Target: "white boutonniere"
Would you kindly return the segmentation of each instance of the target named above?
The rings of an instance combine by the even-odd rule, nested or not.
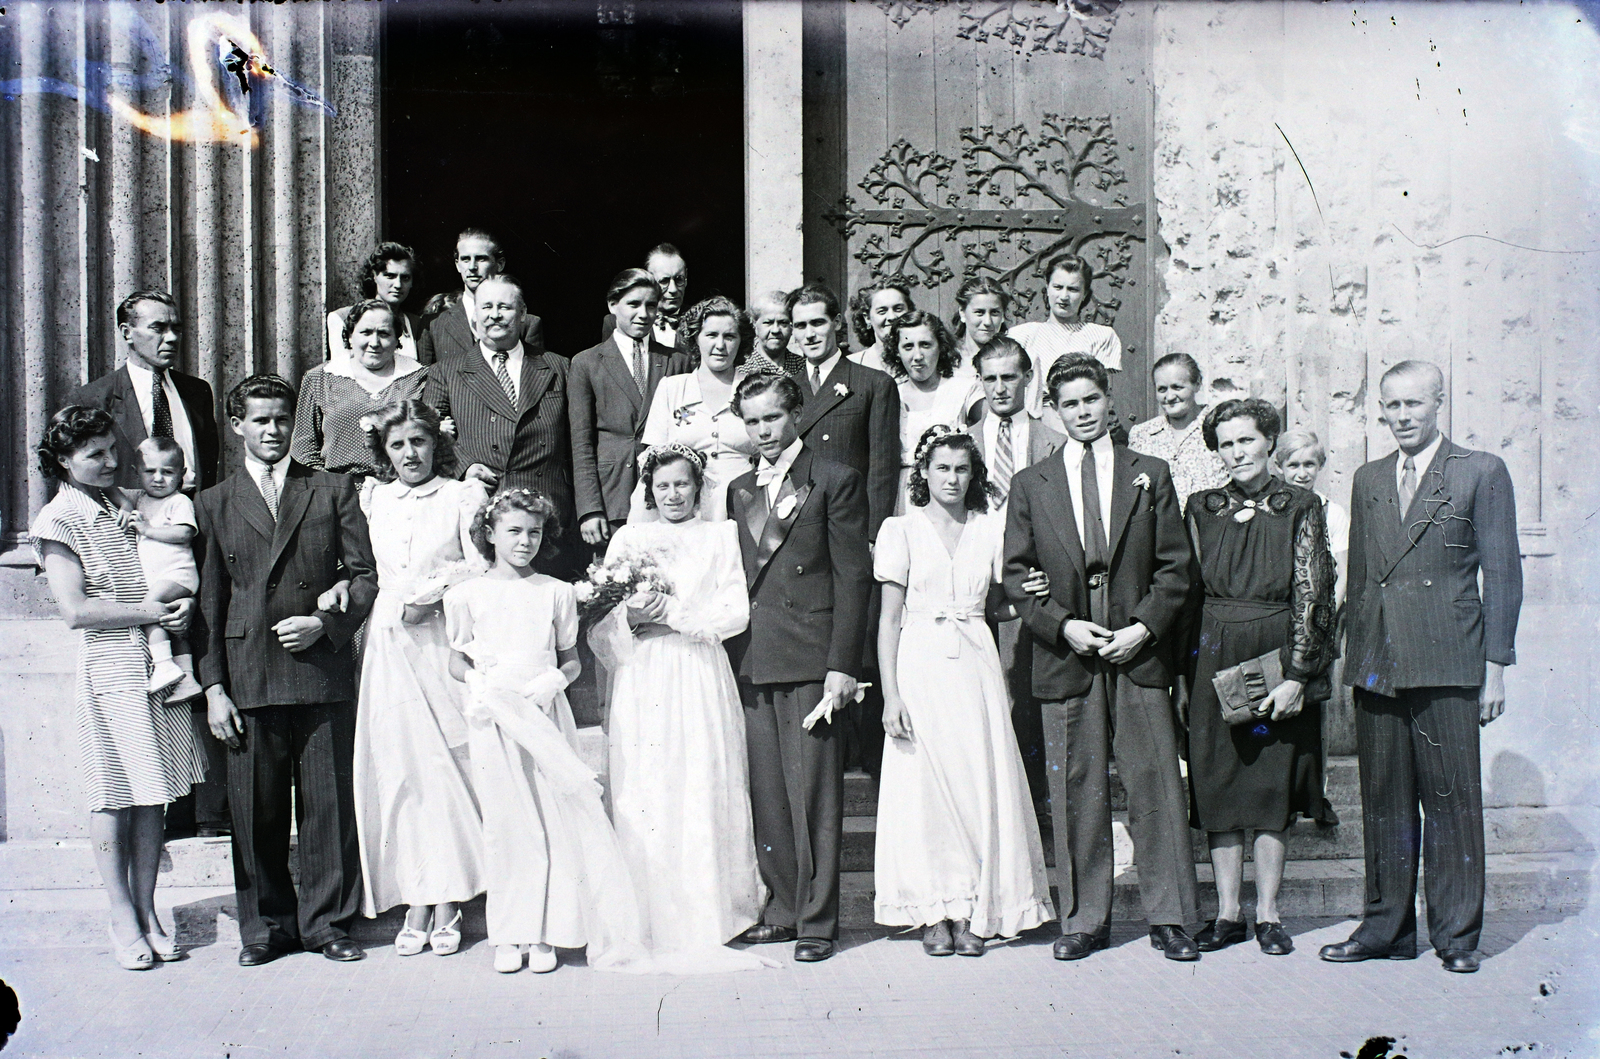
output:
[[[773,509],[773,514],[780,520],[788,518],[794,511],[797,503],[795,495],[791,494],[782,498]]]
[[[835,384],[834,391],[841,397],[848,397],[851,392],[848,386],[845,383],[841,382]]]
[[[1133,487],[1146,490],[1151,489],[1151,479],[1147,473],[1141,473],[1132,482]]]
[[[380,416],[373,414],[367,414],[359,418],[358,425],[360,430],[364,433],[373,433],[378,429],[380,421]]]

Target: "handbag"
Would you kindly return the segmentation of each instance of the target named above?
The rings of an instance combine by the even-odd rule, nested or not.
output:
[[[1217,672],[1212,678],[1224,721],[1229,725],[1239,725],[1260,720],[1262,716],[1255,712],[1255,707],[1269,696],[1276,687],[1285,680],[1279,653],[1277,649]]]

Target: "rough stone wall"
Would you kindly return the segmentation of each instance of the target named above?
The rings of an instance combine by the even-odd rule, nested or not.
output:
[[[1376,381],[1386,367],[1409,356],[1435,360],[1448,376],[1447,430],[1458,442],[1502,455],[1516,482],[1532,599],[1584,603],[1600,598],[1589,515],[1600,507],[1592,437],[1600,394],[1593,362],[1600,321],[1600,251],[1600,239],[1600,38],[1580,7],[1565,5],[1313,4],[1158,3],[1154,51],[1156,187],[1160,229],[1170,253],[1161,270],[1166,299],[1156,319],[1156,353],[1188,351],[1204,366],[1213,399],[1249,392],[1286,406],[1290,423],[1316,430],[1332,452],[1323,486],[1336,498],[1347,495],[1352,470],[1394,447],[1376,416]]]

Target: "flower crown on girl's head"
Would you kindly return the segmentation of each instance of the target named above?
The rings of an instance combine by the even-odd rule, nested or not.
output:
[[[554,554],[552,538],[559,536],[561,531],[560,521],[554,504],[543,492],[513,486],[496,492],[475,516],[470,531],[471,539],[487,560],[494,562],[494,550],[488,539],[496,520],[507,510],[521,510],[541,520],[544,540],[540,554]]]
[[[936,423],[925,430],[916,448],[913,463],[920,466],[933,448],[953,438],[970,438],[968,434],[945,424]]]
[[[700,471],[705,470],[706,458],[704,454],[689,446],[676,442],[663,445],[652,446],[645,452],[645,467],[647,471],[652,471],[663,463],[680,458],[688,460]]]

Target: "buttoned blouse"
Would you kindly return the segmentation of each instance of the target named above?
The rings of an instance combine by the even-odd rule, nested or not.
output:
[[[482,569],[487,566],[470,537],[472,521],[488,497],[483,484],[474,479],[458,480],[439,475],[417,486],[409,486],[398,480],[375,484],[364,492],[362,505],[367,516],[373,553],[378,572],[380,595],[389,606],[398,607],[424,579],[438,575],[451,564],[464,564]]]
[[[1194,492],[1225,487],[1230,479],[1219,457],[1205,446],[1202,428],[1203,415],[1197,415],[1188,427],[1182,431],[1174,430],[1163,416],[1157,415],[1132,427],[1129,432],[1129,448],[1136,452],[1161,458],[1169,465],[1174,486],[1179,498],[1181,512],[1186,512],[1188,499]]]

